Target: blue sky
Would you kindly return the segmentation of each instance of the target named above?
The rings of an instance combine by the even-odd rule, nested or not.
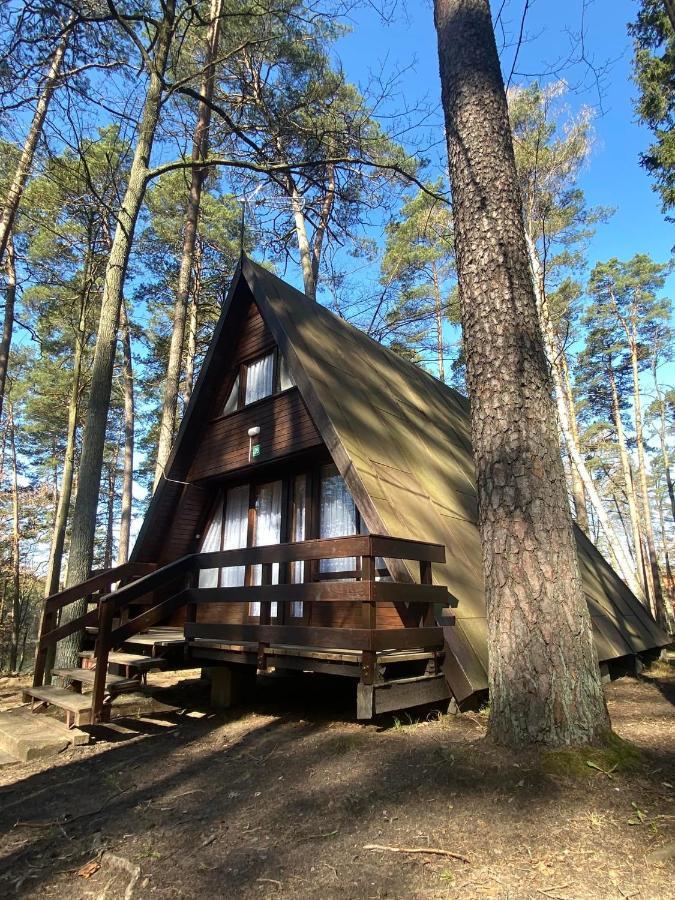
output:
[[[527,16],[525,30],[527,41],[521,47],[517,63],[519,72],[545,73],[571,54],[579,55],[578,36],[584,16],[584,51],[589,60],[603,71],[600,91],[587,65],[578,63],[565,67],[561,74],[571,86],[568,102],[573,111],[585,105],[595,107],[595,142],[590,162],[580,181],[590,205],[612,206],[617,211],[607,223],[599,226],[590,246],[589,263],[617,256],[622,259],[641,251],[665,262],[675,241],[674,227],[664,220],[657,195],[651,189],[649,178],[639,164],[639,153],[647,148],[651,136],[647,128],[637,123],[632,103],[637,91],[631,79],[632,49],[626,26],[635,16],[638,4],[629,0],[596,0],[584,7],[581,0],[559,3],[535,0]],[[382,64],[389,70],[405,69],[399,88],[409,104],[425,96],[438,108],[440,103],[437,49],[431,0],[409,0],[407,7],[400,6],[393,22],[387,26],[369,6],[352,14],[353,31],[339,42],[338,52],[349,79],[363,84]],[[507,34],[517,33],[525,0],[509,0],[504,15]],[[505,80],[512,67],[513,49],[501,53]],[[668,287],[671,297],[675,292],[675,275],[671,276]],[[440,108],[437,117],[437,128],[440,135]]]

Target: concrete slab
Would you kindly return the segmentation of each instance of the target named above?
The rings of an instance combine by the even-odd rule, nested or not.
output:
[[[89,743],[89,736],[78,729],[68,729],[60,722],[45,714],[32,713],[29,708],[24,706],[0,713],[0,750],[18,760],[26,762],[56,755],[69,747],[82,745]]]

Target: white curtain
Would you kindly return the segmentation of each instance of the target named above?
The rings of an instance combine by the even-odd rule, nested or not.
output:
[[[222,495],[219,495],[214,508],[209,525],[201,543],[200,552],[211,552],[221,550],[221,545],[223,514],[223,502]],[[218,568],[200,570],[198,586],[202,588],[218,587]]]
[[[246,371],[246,379],[245,404],[249,404],[268,396],[273,393],[274,360],[274,354],[272,353],[248,365]]]
[[[228,550],[245,548],[247,543],[248,509],[249,501],[249,484],[229,489],[226,495],[225,510],[225,519],[223,541],[223,549]],[[225,587],[236,587],[244,585],[245,566],[223,567],[221,583]]]
[[[279,543],[281,536],[281,511],[282,481],[276,481],[259,486],[256,507],[256,515],[253,545],[260,546]],[[252,585],[260,585],[262,576],[262,565],[254,565],[252,569]],[[274,562],[272,570],[272,584],[279,584],[279,564]],[[250,603],[249,614],[256,617],[260,615],[260,602]],[[271,607],[271,617],[277,617],[277,602],[272,602]]]
[[[227,400],[223,409],[223,415],[236,411],[238,405],[239,387],[239,381],[240,383],[239,375],[237,375]]]
[[[356,508],[352,497],[343,479],[334,466],[327,466],[322,468],[321,474],[320,497],[320,538],[327,538],[341,537],[356,534]],[[326,559],[320,561],[320,572],[336,572],[356,569],[356,559],[352,557],[345,559]]]
[[[285,359],[280,356],[279,379],[279,388],[281,392],[295,386],[295,382],[287,366]]]
[[[306,504],[306,476],[302,475],[297,477],[294,482],[293,513],[293,531],[291,539],[296,542],[305,540]],[[295,561],[291,567],[291,583],[303,583],[304,577],[304,561]],[[291,605],[291,617],[302,618],[304,613],[304,606],[302,601],[294,601]]]

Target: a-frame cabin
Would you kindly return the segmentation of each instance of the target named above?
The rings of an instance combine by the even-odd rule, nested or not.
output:
[[[122,666],[129,651],[174,647],[190,665],[220,664],[238,672],[277,668],[350,676],[356,682],[360,718],[453,696],[461,703],[487,688],[486,620],[467,401],[455,391],[399,357],[245,257],[235,275],[167,467],[150,504],[129,564],[46,601],[33,698],[60,705],[59,690],[42,684],[48,647],[75,627],[94,624],[98,629],[92,699],[80,698],[80,722],[105,716],[105,702],[117,689],[110,673],[117,667],[120,689],[133,679],[133,665]],[[601,663],[631,658],[669,643],[655,622],[581,531],[577,531],[580,564]],[[76,625],[58,626],[58,611],[76,596],[103,597]],[[105,594],[119,580],[124,586]]]

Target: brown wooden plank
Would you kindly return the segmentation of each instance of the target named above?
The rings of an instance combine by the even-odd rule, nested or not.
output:
[[[443,545],[421,541],[409,540],[381,534],[371,534],[373,556],[441,563],[445,562],[445,549]]]
[[[362,582],[316,582],[318,583],[278,584],[220,588],[204,588],[190,590],[188,602],[198,604],[228,604],[276,601],[282,603],[299,602],[335,602],[350,603],[370,600],[370,588],[368,583]]]
[[[400,603],[404,602],[428,604],[448,604],[448,592],[446,587],[442,585],[412,584],[392,582],[375,582],[373,586],[373,597],[379,603],[383,602]]]
[[[96,626],[98,622],[98,609],[94,609],[84,615],[70,621],[42,635],[41,640],[41,646],[51,644],[75,632],[82,630],[87,627]]]
[[[226,566],[252,565],[273,562],[283,563],[296,561],[335,558],[346,558],[368,554],[370,549],[370,536],[363,535],[332,539],[320,539],[282,544],[269,545],[238,550],[216,551],[195,555],[195,561],[198,568],[216,568]]]
[[[185,625],[185,637],[238,642],[255,642],[295,644],[308,646],[353,649],[369,649],[371,641],[371,631],[364,629],[320,628],[308,626],[279,626],[275,625],[263,626],[254,624],[227,625],[198,623]]]
[[[443,631],[440,627],[423,628],[378,629],[374,633],[374,649],[378,651],[391,649],[406,650],[404,649],[442,647],[444,642]]]
[[[140,632],[164,621],[175,610],[185,605],[189,598],[190,591],[182,590],[132,619],[111,632],[110,638],[111,646],[118,646]]]
[[[64,590],[46,599],[45,606],[50,612],[54,612],[84,597],[109,587],[113,583],[124,580],[127,578],[141,576],[153,571],[156,567],[151,563],[126,563],[121,566],[112,568],[98,573],[85,581]]]

